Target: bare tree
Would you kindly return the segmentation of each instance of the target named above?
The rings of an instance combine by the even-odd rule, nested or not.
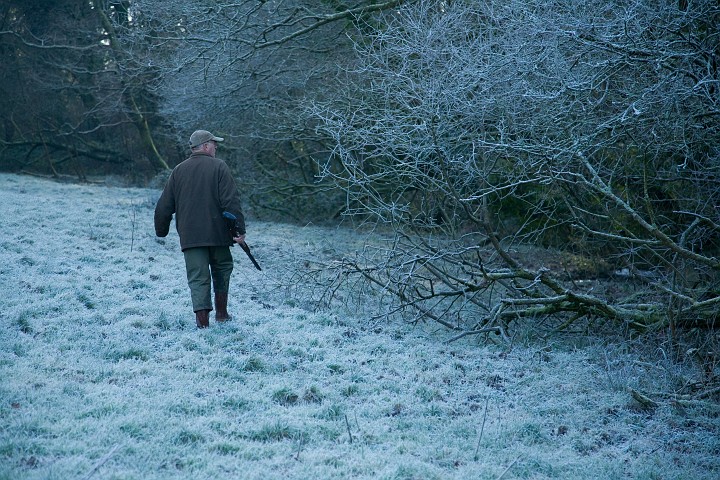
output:
[[[334,141],[333,158],[321,164],[324,174],[347,192],[347,213],[391,225],[397,236],[392,247],[339,265],[345,272],[336,279],[358,274],[395,300],[390,311],[412,311],[466,334],[493,331],[504,335],[514,319],[558,318],[562,329],[581,318],[598,317],[640,329],[682,325],[712,326],[720,312],[720,125],[719,118],[720,10],[714,1],[700,1],[672,5],[643,0],[630,2],[589,1],[583,2],[524,2],[419,1],[382,18],[386,26],[355,45],[362,66],[352,72],[345,105],[316,103],[313,112],[322,132]],[[619,274],[643,286],[628,295],[591,291],[576,281],[601,274]],[[527,245],[550,247],[559,254],[539,260],[537,247],[529,258]]]
[[[163,75],[157,94],[163,99],[162,114],[176,127],[176,141],[182,145],[191,131],[201,126],[212,129],[232,138],[224,153],[243,184],[256,211],[272,211],[294,219],[305,219],[314,212],[330,215],[342,207],[342,195],[319,183],[315,156],[327,156],[327,146],[323,137],[318,136],[299,106],[308,99],[332,98],[331,82],[354,59],[350,39],[360,35],[355,22],[357,18],[367,19],[378,12],[400,5],[402,0],[309,1],[301,0],[245,0],[230,2],[175,0],[168,9],[168,2],[155,0],[134,0],[130,12],[135,28],[126,30],[125,44],[146,43],[153,46],[142,55]]]

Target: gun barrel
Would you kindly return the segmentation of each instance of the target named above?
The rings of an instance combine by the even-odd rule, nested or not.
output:
[[[246,254],[253,264],[257,270],[261,271],[262,270],[260,266],[254,257],[250,250],[249,246],[244,242],[238,244],[240,245],[240,246]]]

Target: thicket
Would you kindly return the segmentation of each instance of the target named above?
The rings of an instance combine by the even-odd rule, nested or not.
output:
[[[316,103],[311,112],[319,121],[318,131],[333,140],[332,161],[322,163],[324,177],[335,181],[347,194],[347,214],[388,225],[397,235],[392,245],[335,265],[344,272],[333,279],[361,277],[386,295],[388,311],[411,313],[411,318],[432,318],[462,335],[491,333],[506,339],[514,322],[541,322],[553,317],[553,328],[564,329],[581,320],[596,319],[634,330],[716,327],[720,302],[720,104],[718,68],[720,57],[720,10],[715,2],[668,4],[661,2],[443,2],[419,1],[388,14],[355,45],[359,65],[350,72],[345,102]],[[610,289],[593,280],[612,279]]]
[[[59,177],[70,175],[84,180],[93,175],[125,175],[136,181],[149,177],[177,161],[179,151],[170,135],[171,127],[159,113],[161,98],[156,90],[162,78],[152,64],[144,63],[142,53],[150,46],[139,42],[131,45],[121,42],[120,36],[129,26],[127,1],[99,1],[79,2],[68,0],[9,0],[0,4],[0,53],[3,59],[3,75],[0,81],[0,119],[3,125],[0,140],[0,168],[5,171],[15,171]]]

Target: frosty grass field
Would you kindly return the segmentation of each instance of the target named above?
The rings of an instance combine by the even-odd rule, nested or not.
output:
[[[347,230],[248,221],[248,241],[264,270],[258,273],[236,248],[230,307],[237,319],[199,332],[195,327],[174,223],[169,238],[157,239],[151,224],[156,190],[59,183],[32,177],[0,174],[0,322],[0,479],[204,479],[227,478],[250,479],[551,479],[720,479],[720,407],[709,401],[679,403],[659,399],[657,408],[643,409],[629,396],[628,387],[645,392],[674,392],[703,373],[663,359],[661,346],[629,349],[621,341],[589,342],[573,347],[569,341],[521,342],[505,349],[470,338],[447,344],[450,334],[431,324],[411,326],[400,322],[370,321],[367,312],[317,311],[304,307],[308,303],[277,288],[294,262],[331,248],[354,248],[363,240]]]

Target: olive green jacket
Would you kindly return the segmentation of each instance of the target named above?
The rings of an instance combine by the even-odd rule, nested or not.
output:
[[[222,215],[223,211],[228,211],[238,218],[241,233],[245,234],[245,223],[241,208],[239,193],[234,179],[226,163],[221,160],[202,153],[193,153],[189,158],[179,164],[174,168],[155,208],[154,223],[157,237],[165,237],[169,232],[169,226],[174,213],[176,226],[180,239],[181,250],[195,247],[212,246],[231,246],[233,242],[229,229]]]

